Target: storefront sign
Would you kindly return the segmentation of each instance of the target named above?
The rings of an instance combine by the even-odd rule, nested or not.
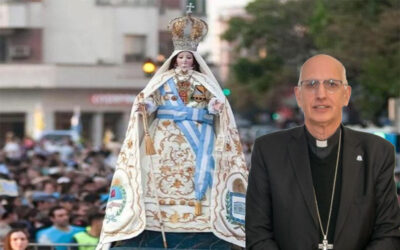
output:
[[[127,94],[94,94],[90,96],[90,101],[92,104],[99,105],[132,105],[133,102],[136,96],[137,95]]]

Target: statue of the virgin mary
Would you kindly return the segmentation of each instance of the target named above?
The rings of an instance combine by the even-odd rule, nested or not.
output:
[[[245,197],[248,173],[238,133],[232,111],[228,102],[215,78],[205,62],[196,50],[199,42],[206,33],[208,28],[205,22],[188,14],[172,20],[169,26],[172,36],[175,50],[159,69],[147,85],[135,99],[126,135],[118,160],[110,191],[103,228],[98,249],[106,249],[110,242],[123,240],[131,247],[162,247],[162,237],[167,243],[169,238],[181,236],[190,238],[191,243],[197,245],[201,242],[214,237],[214,241],[229,242],[244,247],[245,243],[244,221],[245,215]],[[142,243],[156,235],[160,236],[157,244]],[[152,153],[147,152],[148,147],[154,148]],[[195,248],[186,244],[184,248]]]

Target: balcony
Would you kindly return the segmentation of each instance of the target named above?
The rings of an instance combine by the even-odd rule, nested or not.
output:
[[[156,6],[158,5],[156,0],[96,0],[96,4],[98,5],[107,6],[136,6],[134,7],[140,6],[149,7]]]
[[[42,12],[42,3],[38,1],[18,0],[2,0],[0,8],[0,28],[42,28],[42,21],[43,17]]]
[[[14,89],[18,88],[27,89],[33,88],[54,89],[58,88],[69,89],[74,88],[91,89],[95,88],[112,89],[143,89],[149,80],[144,75],[141,68],[142,63],[132,63],[123,65],[96,65],[92,66],[80,65],[65,65],[25,64],[8,64],[0,65],[0,89]]]

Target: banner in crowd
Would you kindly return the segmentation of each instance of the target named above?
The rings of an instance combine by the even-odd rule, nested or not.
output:
[[[18,188],[17,184],[14,180],[10,180],[0,179],[0,196],[2,195],[7,196],[11,196],[15,197],[18,196]]]

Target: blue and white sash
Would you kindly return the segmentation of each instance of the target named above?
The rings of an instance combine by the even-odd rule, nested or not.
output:
[[[205,108],[202,109],[186,107],[179,96],[173,78],[170,78],[164,85],[160,87],[160,92],[165,101],[165,105],[159,106],[157,113],[157,117],[161,119],[172,119],[178,126],[184,134],[196,155],[195,178],[195,196],[196,200],[201,200],[207,190],[207,188],[212,186],[212,179],[214,167],[214,160],[212,155],[214,144],[213,115],[212,117]],[[196,122],[200,123],[199,128],[196,124]],[[177,98],[169,98],[174,95]],[[164,96],[168,96],[168,98],[164,98]]]

